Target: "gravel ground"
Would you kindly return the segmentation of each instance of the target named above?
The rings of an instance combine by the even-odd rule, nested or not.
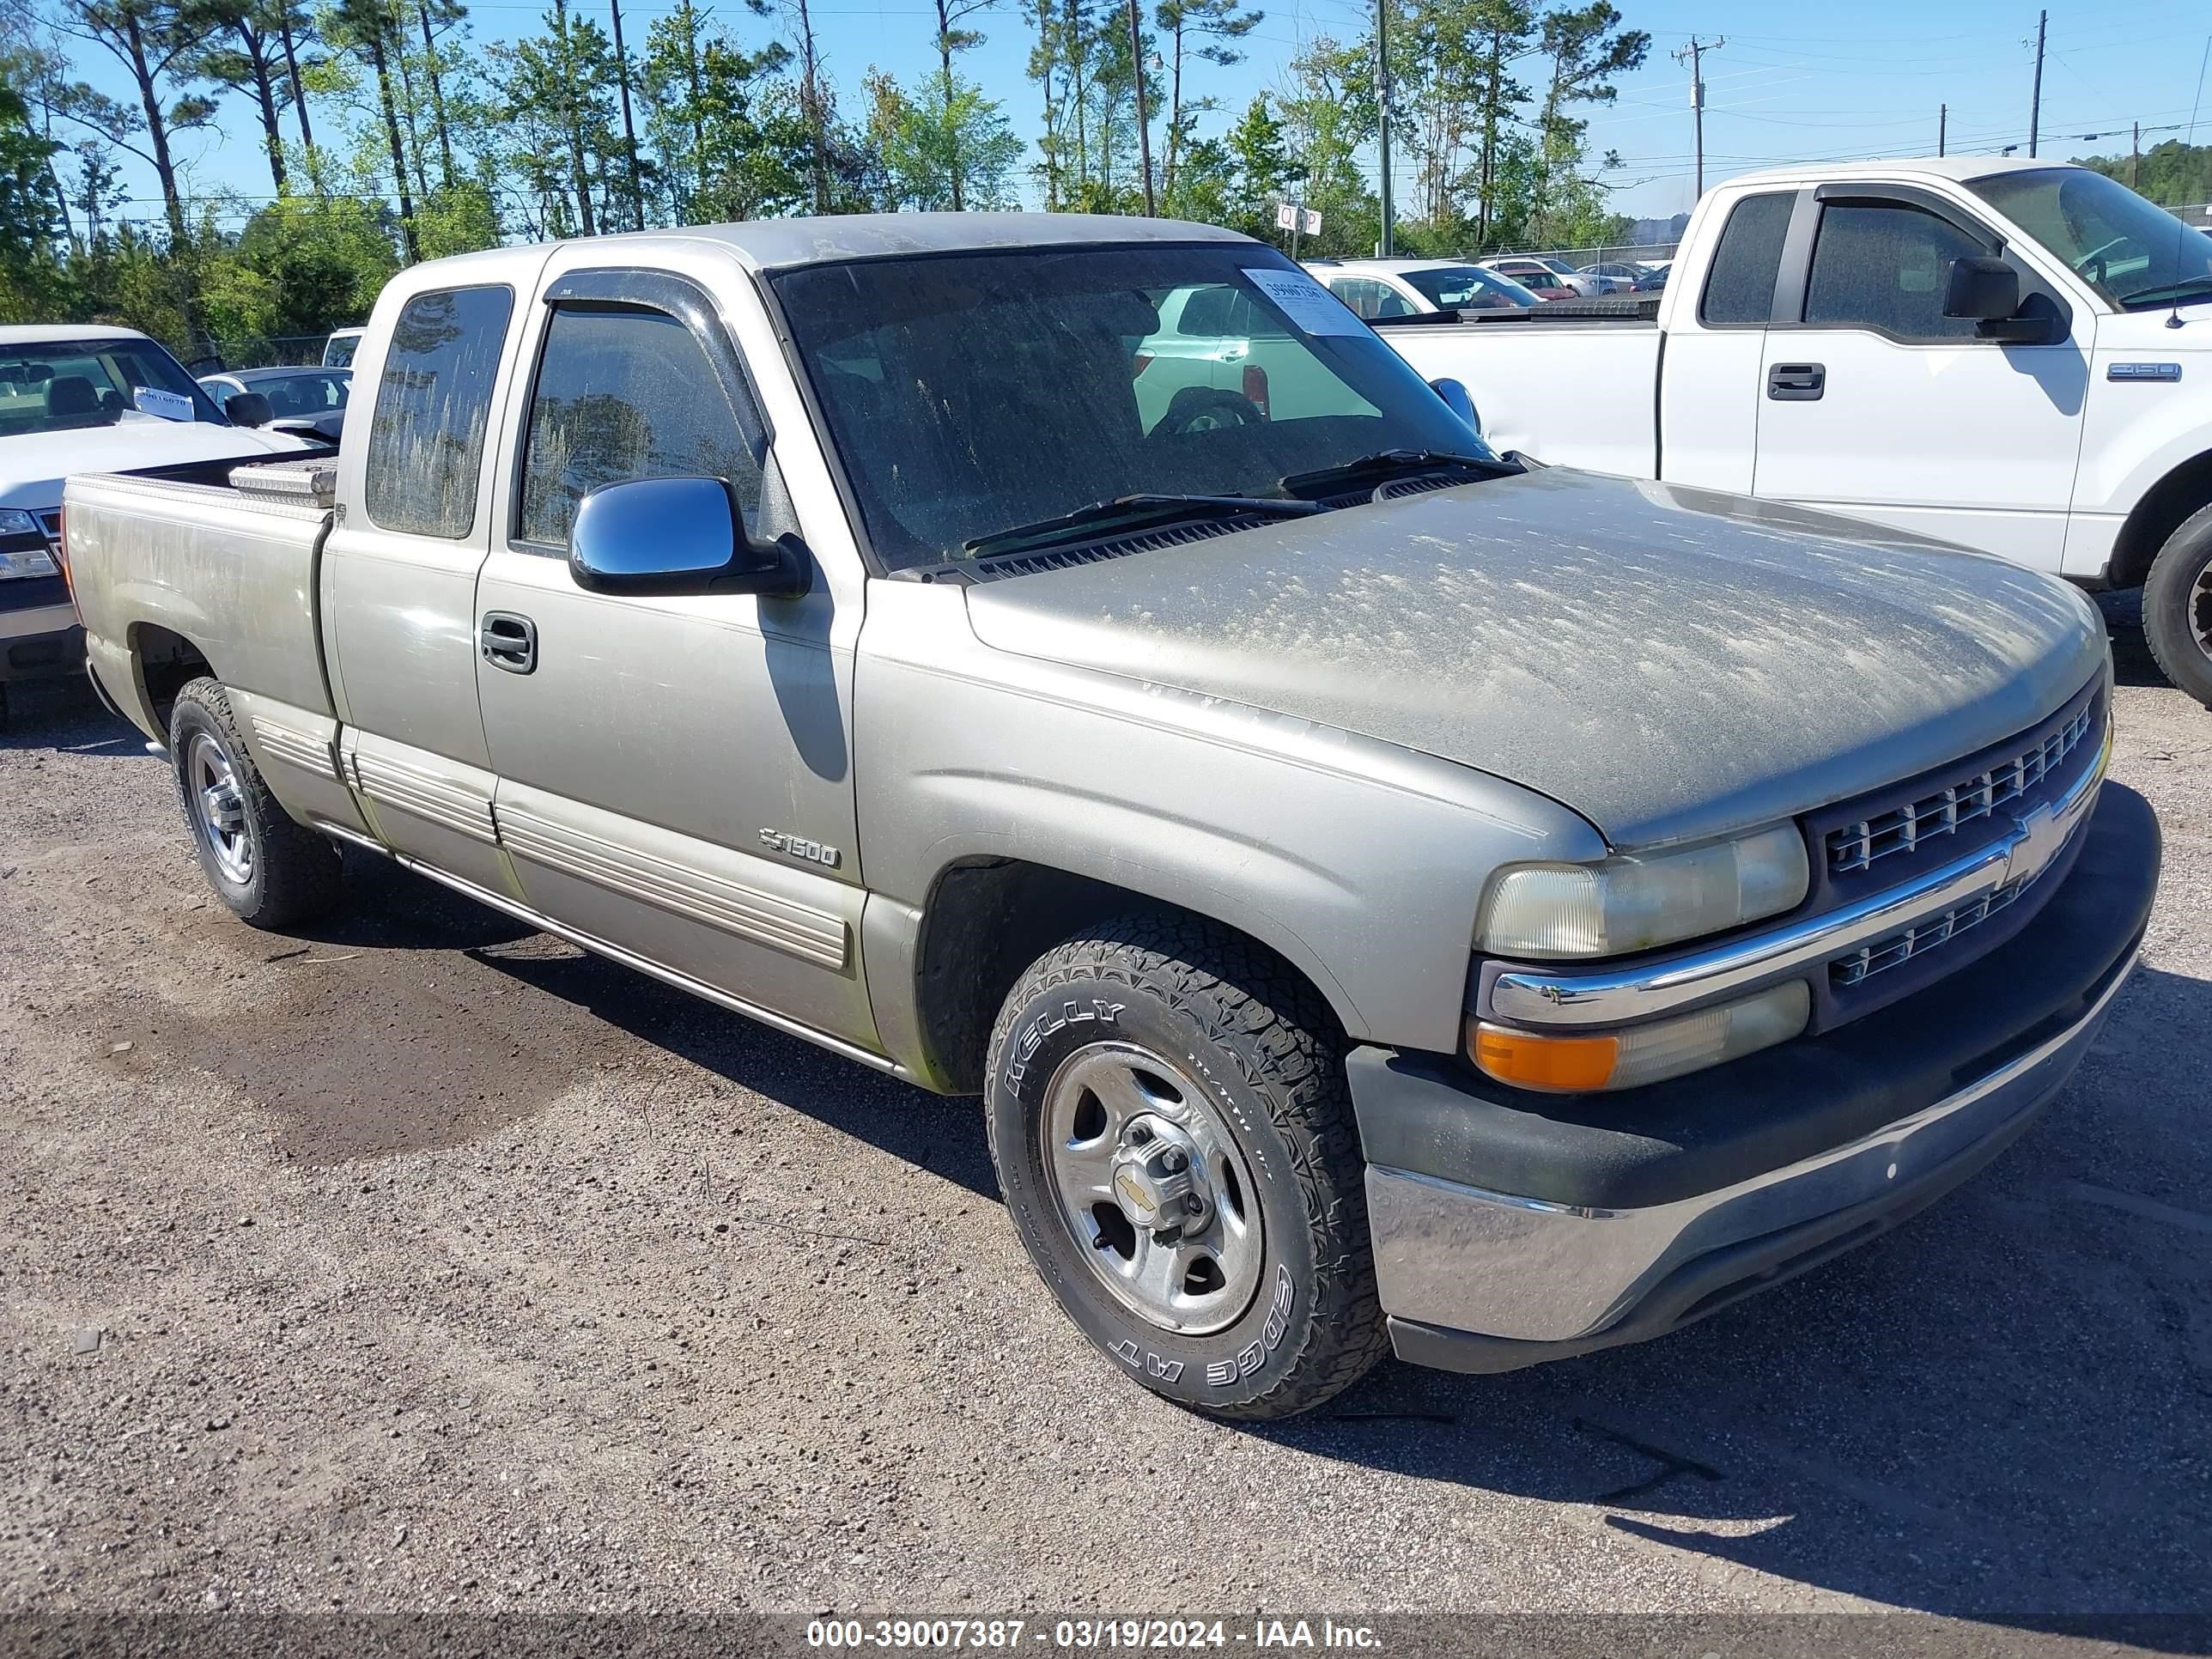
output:
[[[1000,1210],[973,1104],[937,1100],[684,998],[367,859],[349,859],[356,904],[313,935],[272,937],[239,926],[204,893],[159,760],[70,687],[25,695],[0,751],[0,1610],[1231,1610],[1235,1608],[1696,1612],[1915,1609],[2021,1632],[2057,1613],[2212,1612],[2212,717],[2159,681],[2125,606],[2112,606],[2121,670],[2117,774],[2158,806],[2168,861],[2144,964],[2079,1079],[2017,1149],[1942,1206],[1841,1261],[1662,1342],[1486,1381],[1387,1366],[1320,1417],[1257,1431],[1215,1426],[1140,1394],[1083,1346],[1030,1271]]]

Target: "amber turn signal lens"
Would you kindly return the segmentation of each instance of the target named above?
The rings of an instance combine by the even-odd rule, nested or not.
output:
[[[1602,1089],[1613,1076],[1618,1056],[1620,1039],[1616,1036],[1550,1036],[1471,1023],[1471,1055],[1482,1071],[1503,1082],[1530,1088],[1570,1092]]]

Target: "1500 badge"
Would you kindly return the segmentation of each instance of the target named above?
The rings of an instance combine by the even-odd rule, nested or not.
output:
[[[841,863],[842,854],[838,848],[764,827],[758,832],[762,843],[771,850],[830,868],[836,868]]]

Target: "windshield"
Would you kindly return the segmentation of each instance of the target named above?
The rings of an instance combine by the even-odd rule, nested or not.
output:
[[[0,437],[160,420],[228,424],[206,394],[161,346],[146,338],[57,342],[0,346]]]
[[[805,267],[775,277],[774,284],[878,554],[892,569],[967,557],[966,543],[1129,495],[1284,495],[1283,477],[1340,465],[1385,449],[1490,453],[1407,363],[1322,286],[1270,248],[1237,244],[1085,248],[885,259]]]
[[[1512,279],[1472,266],[1411,270],[1401,273],[1404,280],[1441,308],[1490,308],[1538,304],[1538,296]]]
[[[351,366],[363,331],[357,329],[334,332],[327,338],[322,361],[325,367],[343,368]]]
[[[1577,274],[1571,264],[1560,258],[1539,257],[1534,259],[1534,263],[1556,274],[1566,275]]]
[[[1968,182],[1968,186],[2091,284],[2103,298],[2118,307],[2147,307],[2171,302],[2177,292],[2212,291],[2212,240],[2112,178],[2079,167],[2054,167],[1997,174]]]

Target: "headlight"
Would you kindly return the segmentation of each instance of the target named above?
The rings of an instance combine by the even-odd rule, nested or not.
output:
[[[1559,1092],[1622,1090],[1652,1084],[1732,1060],[1798,1036],[1808,1022],[1812,998],[1806,981],[1793,979],[1746,999],[1691,1014],[1603,1034],[1551,1036],[1469,1019],[1467,1032],[1468,1054],[1486,1074],[1518,1087]]]
[[[1509,866],[1493,877],[1480,912],[1475,942],[1486,952],[1513,957],[1576,957],[1625,955],[1723,931],[1795,908],[1808,891],[1809,871],[1803,838],[1794,824],[1784,823],[1747,836],[1656,853],[1621,855],[1591,864],[1528,864]]]
[[[29,511],[11,507],[0,507],[0,536],[27,534],[43,536],[43,531],[34,516]]]

